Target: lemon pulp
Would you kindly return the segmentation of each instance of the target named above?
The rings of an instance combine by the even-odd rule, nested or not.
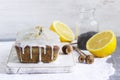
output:
[[[59,21],[54,21],[50,27],[50,31],[51,30],[55,32],[60,36],[60,40],[63,42],[69,42],[73,41],[75,36],[74,35],[71,29],[65,24]]]
[[[109,30],[105,30],[107,31],[100,32],[96,34],[88,40],[86,46],[87,50],[91,52],[94,56],[100,57],[104,57],[107,56],[111,54],[115,51],[116,47],[116,41],[117,43],[116,38],[116,37],[113,31]]]

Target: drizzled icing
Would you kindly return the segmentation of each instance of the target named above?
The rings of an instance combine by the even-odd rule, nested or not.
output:
[[[39,59],[41,62],[41,47],[39,47]]]
[[[30,59],[32,59],[32,46],[30,46]]]
[[[60,43],[60,41],[58,35],[55,33],[46,28],[40,27],[35,27],[37,28],[33,28],[26,30],[25,30],[21,32],[20,32],[17,34],[16,45],[21,47],[22,49],[22,54],[24,54],[24,48],[27,46],[31,47],[30,48],[30,59],[32,59],[32,54],[33,56],[32,52],[32,48],[33,46],[37,46],[39,50],[39,59],[41,62],[41,47],[45,48],[44,49],[44,54],[46,54],[46,45],[47,45],[51,46],[52,50],[52,51],[51,55],[52,53],[51,60],[53,60],[54,50],[53,52],[54,45],[59,45]],[[21,60],[22,62],[22,59]]]
[[[22,54],[24,54],[24,47],[22,47]]]
[[[46,54],[46,46],[44,46],[44,54]]]

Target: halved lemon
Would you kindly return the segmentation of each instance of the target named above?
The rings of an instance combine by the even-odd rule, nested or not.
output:
[[[109,30],[105,30],[107,31],[103,31],[96,34],[88,40],[86,46],[87,50],[91,52],[94,56],[99,57],[105,57],[113,53],[116,49],[117,42],[116,37],[113,31]]]
[[[57,33],[60,37],[61,42],[72,42],[73,41],[75,37],[71,29],[65,24],[59,21],[54,21],[50,27],[50,31],[51,30]]]

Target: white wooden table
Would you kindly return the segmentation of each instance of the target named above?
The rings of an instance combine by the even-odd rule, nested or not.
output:
[[[105,66],[106,64],[103,60],[107,58],[102,59],[96,59],[94,63],[95,64],[89,65],[80,63],[76,63],[76,65],[74,71],[70,73],[65,73],[49,74],[6,74],[6,69],[5,71],[6,63],[11,47],[13,46],[11,45],[15,43],[13,42],[0,42],[0,80],[49,80],[47,79],[52,80],[74,80],[72,79],[77,80],[82,80],[80,79],[84,80],[105,80],[109,78],[111,79],[109,80],[115,80],[114,76],[115,78],[116,77],[116,80],[120,79],[119,75],[117,73],[117,75],[114,73],[114,75],[113,75],[112,74],[113,74],[113,73],[108,70],[112,70],[112,68],[108,66],[107,66]],[[102,71],[103,70],[99,70],[101,66],[101,65],[97,63],[101,61],[102,63],[102,60],[105,65],[103,65],[104,67],[104,70],[108,71],[107,70],[109,71],[104,74],[110,73],[108,74],[110,74],[113,76],[107,76],[106,75],[102,76],[101,75],[105,73],[101,73]],[[112,56],[111,58],[109,58],[108,57],[107,62],[109,62],[110,64],[107,63],[107,64],[108,65],[111,65],[111,62],[113,62],[112,60]],[[89,70],[85,71],[84,71],[84,67]],[[95,69],[92,68],[95,67]],[[114,56],[116,55],[111,55]],[[114,67],[116,68],[115,65]],[[99,76],[99,79],[98,78]]]

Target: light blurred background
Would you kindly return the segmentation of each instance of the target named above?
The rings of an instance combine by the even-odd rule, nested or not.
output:
[[[58,20],[66,24],[75,32],[76,23],[79,22],[79,8],[84,5],[88,5],[89,3],[89,6],[96,9],[95,13],[95,17],[98,22],[99,26],[99,31],[110,29],[114,31],[117,36],[120,36],[120,30],[119,32],[120,24],[120,5],[120,0],[0,0],[0,41],[5,40],[14,40],[18,31],[31,27],[35,27],[34,26],[40,25],[44,27],[49,27],[53,21]]]

